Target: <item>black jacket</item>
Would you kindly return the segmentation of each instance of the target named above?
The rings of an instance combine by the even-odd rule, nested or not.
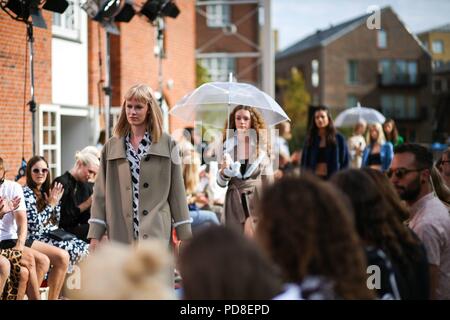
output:
[[[64,229],[68,230],[82,223],[87,223],[86,216],[90,216],[90,208],[81,214],[79,207],[77,206],[88,199],[93,194],[93,189],[91,184],[79,182],[67,171],[63,175],[56,178],[53,183],[58,182],[63,185],[64,191],[61,201],[61,216],[59,226]]]

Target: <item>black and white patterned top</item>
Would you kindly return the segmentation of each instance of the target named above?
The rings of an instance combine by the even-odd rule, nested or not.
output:
[[[141,159],[146,156],[149,150],[151,144],[151,140],[149,135],[147,131],[146,131],[143,138],[140,143],[137,152],[133,147],[130,140],[130,134],[127,135],[125,139],[126,150],[126,154],[130,167],[132,182],[132,187],[133,217],[133,234],[135,240],[139,238],[139,185],[140,163]]]

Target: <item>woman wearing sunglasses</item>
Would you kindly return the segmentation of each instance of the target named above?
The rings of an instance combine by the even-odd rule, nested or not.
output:
[[[88,244],[82,240],[74,239],[63,241],[59,241],[54,239],[49,236],[49,232],[59,226],[60,216],[60,207],[59,202],[64,191],[61,183],[56,183],[51,187],[51,179],[47,161],[42,156],[34,156],[28,161],[26,169],[26,186],[23,188],[27,212],[28,228],[28,238],[31,243],[31,248],[46,254],[50,259],[52,267],[48,279],[48,283],[50,288],[49,299],[57,299],[63,284],[65,276],[67,271],[71,272],[74,264],[78,263],[82,258],[88,254]],[[69,256],[70,258],[70,267],[69,264]]]

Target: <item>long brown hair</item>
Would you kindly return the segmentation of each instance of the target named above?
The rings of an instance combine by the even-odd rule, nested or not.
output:
[[[152,91],[147,85],[142,84],[138,84],[131,87],[124,96],[124,101],[122,105],[121,113],[118,121],[114,129],[115,136],[120,137],[126,136],[131,131],[131,127],[126,118],[126,102],[134,97],[138,102],[148,106],[147,126],[147,130],[151,136],[152,142],[157,143],[162,135],[163,129],[163,118],[161,110],[157,102],[153,96]]]
[[[269,155],[270,151],[267,134],[263,134],[262,130],[267,128],[264,120],[261,114],[253,107],[241,105],[237,105],[230,114],[229,118],[225,125],[223,132],[223,141],[225,141],[227,137],[227,130],[236,130],[235,115],[239,110],[246,110],[250,112],[251,124],[251,129],[254,129],[256,131],[257,143],[257,155],[259,155],[259,149],[260,145],[265,146],[266,150],[265,150]]]
[[[278,263],[282,270],[286,282],[300,283],[306,276],[323,276],[334,284],[334,289],[337,296],[344,299],[368,299],[374,297],[366,285],[366,262],[363,250],[353,224],[350,206],[345,204],[345,197],[326,183],[307,173],[300,177],[290,177],[281,179],[264,191],[258,211],[260,215],[256,230],[256,238],[267,252],[274,262]]]
[[[42,211],[46,205],[44,194],[48,194],[50,189],[51,181],[51,174],[49,169],[47,175],[47,176],[39,191],[37,188],[37,186],[32,177],[32,168],[37,162],[44,161],[48,169],[49,168],[48,163],[44,157],[40,156],[33,156],[28,162],[26,168],[26,183],[29,188],[33,191],[36,197],[37,201],[36,200],[37,208],[38,212]]]
[[[397,212],[397,210],[404,210],[399,202],[401,201],[393,195],[387,196],[388,193],[397,193],[393,188],[387,188],[386,182],[381,183],[382,177],[382,173],[372,169],[359,170],[355,169],[348,169],[337,173],[331,178],[331,182],[335,184],[348,196],[352,203],[354,211],[357,228],[362,239],[371,244],[385,251],[390,258],[400,264],[402,272],[414,272],[410,266],[410,259],[418,261],[420,256],[420,244],[413,234],[400,220],[407,212]]]
[[[317,112],[321,111],[325,111],[327,115],[328,121],[329,123],[325,129],[326,133],[325,137],[327,146],[331,146],[336,145],[336,134],[337,132],[335,128],[333,120],[331,116],[329,108],[322,106],[318,106],[314,111],[312,117],[311,124],[307,133],[306,146],[312,146],[315,137],[319,134],[319,130],[316,124],[315,120],[315,116]]]
[[[398,136],[398,130],[397,128],[394,120],[390,118],[386,119],[383,125],[383,131],[385,135],[387,141],[391,142],[394,145],[394,147],[397,142]],[[392,131],[389,133],[387,133],[384,129],[385,125],[389,123],[392,124]]]
[[[210,226],[200,231],[187,245],[180,253],[179,264],[180,272],[183,279],[184,299],[243,300],[264,300],[271,299],[282,291],[282,280],[276,269],[265,255],[259,249],[255,243],[236,231],[223,226]]]

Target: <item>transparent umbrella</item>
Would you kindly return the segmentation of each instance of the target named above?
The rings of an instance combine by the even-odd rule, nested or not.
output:
[[[356,107],[350,108],[345,110],[338,115],[335,120],[333,124],[337,127],[353,126],[362,120],[369,124],[376,123],[384,123],[385,119],[384,115],[378,111],[372,108],[362,107],[359,102]]]
[[[244,105],[256,108],[261,114],[268,126],[272,126],[290,119],[278,103],[271,97],[262,91],[250,84],[235,82],[210,82],[202,85],[190,93],[184,96],[170,111],[171,114],[187,121],[203,121],[206,123],[212,123],[217,124],[218,119],[222,120],[222,125],[232,110],[238,105]]]

